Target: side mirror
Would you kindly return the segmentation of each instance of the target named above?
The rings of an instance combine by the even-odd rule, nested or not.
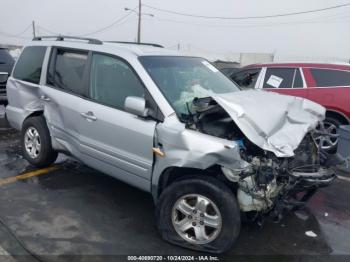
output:
[[[140,97],[138,97],[130,96],[126,98],[124,106],[125,111],[136,115],[142,117],[147,117],[148,115],[148,111],[149,111],[146,107],[146,101],[144,98]]]
[[[0,72],[0,83],[6,83],[7,80],[9,75],[7,72]]]

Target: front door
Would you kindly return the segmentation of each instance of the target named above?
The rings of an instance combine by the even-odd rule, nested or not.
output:
[[[128,183],[145,190],[150,190],[150,184],[153,161],[153,154],[152,150],[156,121],[142,118],[124,111],[124,103],[127,96],[145,97],[145,89],[142,83],[136,74],[128,64],[119,58],[102,54],[94,53],[91,58],[91,62],[89,90],[89,99],[82,102],[79,107],[81,115],[79,123],[81,159],[87,164],[101,171],[116,177]]]

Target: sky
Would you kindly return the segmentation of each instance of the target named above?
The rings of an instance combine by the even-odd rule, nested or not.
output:
[[[179,43],[181,49],[200,50],[207,52],[222,53],[234,53],[247,52],[270,53],[295,57],[335,57],[350,60],[350,6],[316,13],[265,19],[250,19],[240,20],[195,18],[166,13],[146,6],[145,5],[177,12],[207,16],[233,17],[252,16],[264,16],[311,10],[348,3],[350,0],[294,0],[290,1],[272,0],[217,0],[213,1],[203,0],[142,0],[143,5],[142,28],[142,41],[158,43],[171,48],[177,48]],[[85,35],[103,40],[135,41],[137,32],[137,14],[123,9],[126,7],[132,9],[138,7],[138,0],[0,0],[1,11],[0,22],[0,43],[23,44],[32,37],[31,21],[35,20],[38,35],[54,34],[75,35]],[[121,21],[109,27],[114,22],[125,16]],[[146,13],[154,15],[152,18]]]

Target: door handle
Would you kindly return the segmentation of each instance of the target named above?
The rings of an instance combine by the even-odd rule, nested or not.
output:
[[[50,100],[50,98],[44,95],[40,96],[40,99],[44,101],[49,102]]]
[[[94,116],[93,112],[90,111],[86,113],[81,113],[81,116],[88,120],[95,121],[98,119],[96,118],[98,117]]]

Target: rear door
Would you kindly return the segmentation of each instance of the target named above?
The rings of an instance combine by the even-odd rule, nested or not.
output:
[[[350,115],[350,71],[341,70],[333,69],[311,68],[304,68],[303,70],[307,80],[308,84],[309,95],[309,99],[321,104],[329,109],[334,110],[345,114],[349,119]]]
[[[271,91],[283,94],[301,97],[308,98],[308,91],[305,85],[301,72],[300,68],[267,68],[262,86],[263,90]]]
[[[127,62],[120,58],[113,56],[97,53],[91,54],[91,63],[89,89],[89,100],[84,100],[81,104],[80,109],[79,128],[82,158],[85,163],[99,170],[116,177],[121,180],[145,190],[149,190],[153,160],[153,154],[152,150],[156,121],[151,119],[145,119],[124,111],[124,105],[126,97],[130,96],[143,97],[148,98],[147,91],[134,70]]]
[[[46,85],[41,87],[41,93],[40,97],[44,104],[44,113],[52,136],[55,137],[59,144],[54,146],[59,149],[62,149],[72,153],[75,156],[79,158],[80,153],[79,148],[79,122],[80,118],[79,105],[84,97],[87,95],[87,86],[86,82],[87,70],[88,51],[63,48],[53,48],[50,59],[46,82]]]

